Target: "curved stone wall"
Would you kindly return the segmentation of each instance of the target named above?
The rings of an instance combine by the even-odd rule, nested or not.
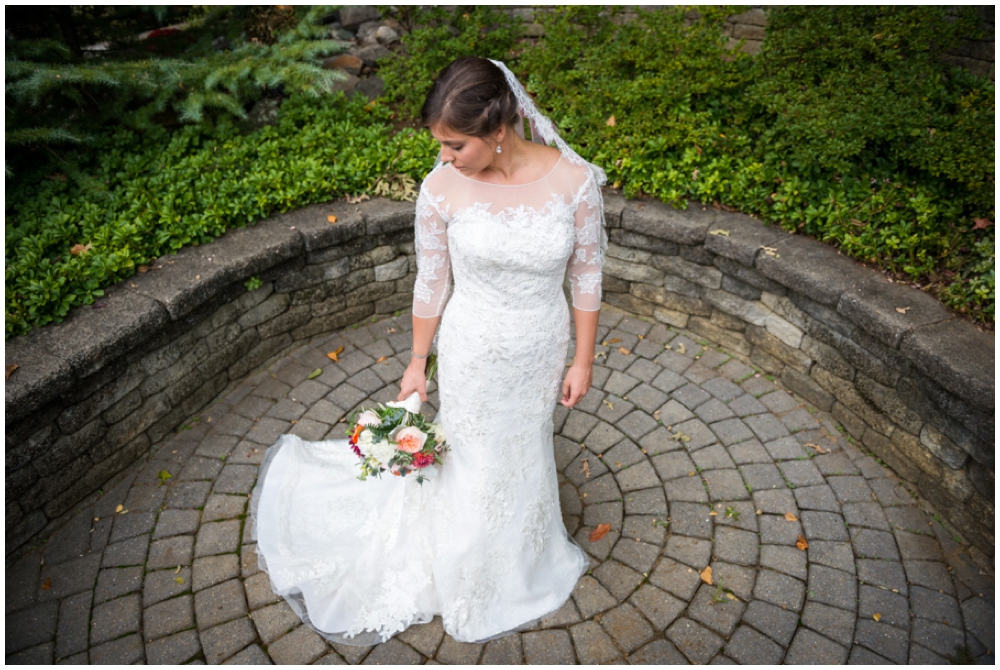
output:
[[[188,248],[153,263],[148,271],[110,288],[100,303],[75,309],[62,324],[52,324],[7,342],[5,362],[19,366],[6,382],[6,552],[10,553],[75,505],[97,491],[235,381],[300,340],[411,305],[414,204],[379,200],[353,206],[342,202],[311,207],[230,232],[212,244]],[[259,289],[249,291],[244,283],[253,276],[262,280]]]
[[[414,204],[377,200],[355,206],[340,202],[315,206],[233,231],[213,243],[157,260],[148,271],[109,289],[101,303],[76,309],[63,324],[46,326],[7,343],[6,362],[20,366],[6,382],[6,537],[8,554],[106,484],[235,381],[301,340],[410,305],[414,275],[412,232]],[[750,217],[693,206],[683,212],[654,201],[628,201],[609,193],[605,200],[610,241],[604,282],[605,302],[703,336],[771,374],[819,408],[831,411],[847,432],[910,481],[980,549],[993,556],[994,400],[993,333],[981,333],[922,292],[892,283],[818,242],[762,225]],[[262,286],[250,291],[244,282],[259,277]]]

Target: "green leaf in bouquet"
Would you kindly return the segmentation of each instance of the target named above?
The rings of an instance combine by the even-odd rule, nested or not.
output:
[[[434,377],[436,373],[437,369],[437,353],[430,353],[427,360],[426,373],[427,377],[427,381],[431,381]]]

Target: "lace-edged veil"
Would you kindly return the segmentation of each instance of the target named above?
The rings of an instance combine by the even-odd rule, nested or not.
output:
[[[540,112],[529,95],[511,70],[501,61],[488,59],[502,71],[509,86],[516,98],[519,106],[519,121],[516,125],[515,130],[522,139],[526,139],[523,126],[523,119],[527,118],[530,124],[531,132],[531,141],[546,145],[554,145],[563,154],[566,159],[575,164],[588,166],[592,173],[599,187],[606,184],[607,178],[603,168],[585,160],[564,141],[549,118]],[[442,164],[439,152],[434,168]]]

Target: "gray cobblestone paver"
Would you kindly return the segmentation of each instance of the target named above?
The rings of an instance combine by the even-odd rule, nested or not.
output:
[[[557,407],[553,420],[562,509],[567,529],[592,556],[592,571],[580,579],[569,602],[523,631],[481,644],[460,643],[445,633],[440,616],[371,648],[331,644],[315,633],[271,589],[249,531],[247,502],[265,451],[285,431],[314,441],[340,435],[339,420],[364,402],[390,399],[398,386],[410,340],[408,313],[319,337],[225,390],[188,430],[169,435],[151,450],[156,459],[134,466],[128,478],[70,519],[39,548],[8,558],[6,589],[6,662],[136,663],[505,664],[539,663],[942,663],[951,658],[992,662],[995,642],[993,570],[977,566],[906,483],[840,435],[836,421],[731,355],[695,343],[700,339],[605,305],[600,315],[598,343],[618,336],[630,355],[614,350],[594,364],[594,386],[577,408]],[[600,522],[613,527],[603,540],[591,544],[588,534]],[[346,347],[337,364],[325,354],[342,343]],[[172,474],[160,486],[160,470]]]

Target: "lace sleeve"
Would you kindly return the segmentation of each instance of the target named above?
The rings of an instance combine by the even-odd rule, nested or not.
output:
[[[448,298],[451,272],[447,238],[447,223],[439,208],[445,196],[435,196],[428,191],[425,182],[419,193],[416,204],[415,237],[415,248],[417,264],[417,276],[415,281],[412,312],[414,316],[422,318],[433,318],[441,315]]]
[[[575,215],[575,245],[568,269],[572,292],[572,302],[574,308],[586,311],[599,311],[601,303],[602,266],[607,243],[604,221],[603,202],[599,184],[592,172],[582,187]]]

